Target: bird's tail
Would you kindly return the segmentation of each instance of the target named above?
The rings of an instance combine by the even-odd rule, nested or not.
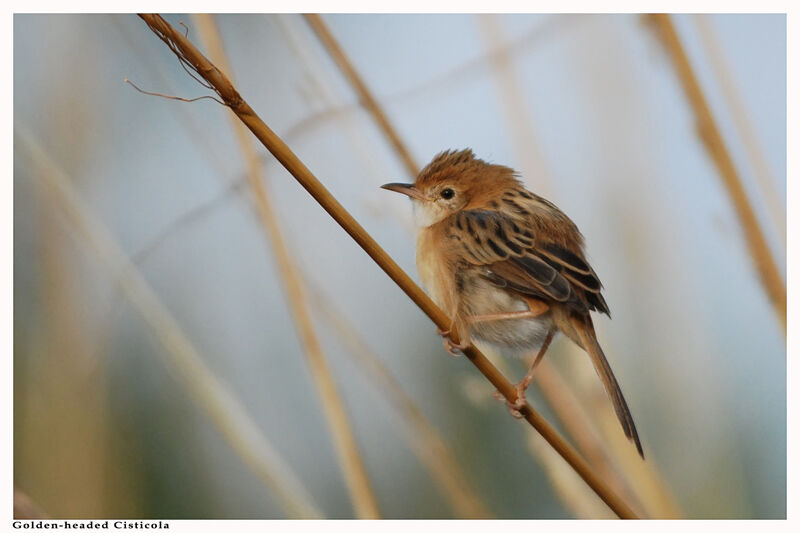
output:
[[[640,456],[644,458],[642,446],[630,411],[617,381],[600,345],[597,340],[592,321],[590,316],[571,315],[570,320],[574,335],[568,335],[588,353],[596,370],[602,381],[606,391],[612,401],[614,408],[625,434],[635,445]]]

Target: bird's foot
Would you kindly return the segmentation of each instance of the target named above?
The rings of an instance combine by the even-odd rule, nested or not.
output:
[[[443,344],[446,350],[451,356],[456,357],[462,355],[464,349],[471,345],[468,341],[460,344],[453,343],[449,337],[451,330],[445,330],[437,329],[437,333],[442,337]]]
[[[494,398],[505,403],[508,408],[511,415],[515,418],[520,419],[524,417],[521,410],[528,405],[525,395],[526,386],[523,381],[515,385],[517,396],[516,400],[513,402],[508,401],[497,389],[493,394]]]

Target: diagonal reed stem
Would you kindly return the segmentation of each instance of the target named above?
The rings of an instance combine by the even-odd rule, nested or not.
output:
[[[440,329],[448,329],[451,322],[449,318],[413,281],[334,197],[288,147],[257,115],[236,90],[227,77],[208,60],[182,33],[176,30],[160,16],[155,14],[139,14],[147,25],[178,57],[181,62],[189,66],[207,82],[217,94],[273,155],[329,214]],[[627,503],[608,487],[604,481],[549,423],[535,410],[526,405],[521,411],[523,416],[572,467],[611,509],[621,518],[638,518]],[[507,400],[513,403],[518,399],[515,388],[489,361],[475,346],[464,349],[465,356],[492,384]]]
[[[695,115],[699,135],[715,165],[728,192],[744,232],[747,246],[764,288],[781,323],[785,333],[787,325],[787,301],[786,288],[776,263],[735,166],[730,155],[695,74],[669,14],[653,14],[648,16],[654,22],[680,80],[687,98]]]
[[[28,152],[29,159],[38,167],[34,175],[44,183],[56,202],[63,210],[75,232],[82,237],[80,242],[91,249],[116,279],[124,293],[141,314],[165,348],[167,365],[209,417],[245,464],[276,494],[289,516],[299,518],[318,518],[322,516],[313,504],[311,498],[294,473],[262,433],[233,392],[213,374],[175,319],[103,225],[92,217],[72,185],[70,180],[56,165],[30,134],[17,128],[15,132],[15,144]]]
[[[400,157],[410,176],[416,176],[419,167],[410,152],[389,120],[387,116],[370,91],[342,49],[318,14],[305,14],[304,17],[342,72],[356,91],[361,103],[370,113],[387,139]]]
[[[305,289],[285,242],[278,219],[269,200],[257,151],[242,123],[231,116],[235,133],[247,165],[247,177],[259,219],[273,250],[280,273],[287,302],[311,372],[332,435],[340,466],[348,488],[357,518],[372,519],[380,517],[379,508],[344,405],[314,327],[304,295]],[[205,41],[216,64],[227,72],[231,72],[217,26],[212,15],[195,15],[201,38]]]

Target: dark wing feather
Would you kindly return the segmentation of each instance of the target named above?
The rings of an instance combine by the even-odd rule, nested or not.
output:
[[[528,212],[527,216],[517,213],[509,215],[487,210],[471,210],[458,213],[451,227],[452,237],[460,241],[470,263],[487,266],[486,277],[497,285],[530,296],[566,304],[578,311],[596,310],[608,314],[609,310],[601,293],[602,284],[577,247],[573,250],[547,237],[548,232],[536,231],[549,221],[533,218],[541,215]]]
[[[487,268],[487,277],[499,286],[507,288],[523,294],[547,300],[553,300],[563,303],[569,303],[573,293],[567,280],[548,264],[533,256],[527,256],[494,263]]]

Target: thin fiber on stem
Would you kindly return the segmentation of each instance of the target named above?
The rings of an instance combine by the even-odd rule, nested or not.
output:
[[[226,104],[289,172],[330,215],[439,328],[444,330],[450,327],[450,319],[413,281],[334,197],[288,147],[258,116],[237,91],[226,76],[209,61],[182,33],[176,30],[158,15],[143,14],[139,15],[155,34],[184,62],[189,65],[209,83]],[[610,489],[604,481],[550,424],[529,405],[520,410],[525,420],[539,432],[579,474],[617,515],[623,518],[636,518],[636,515],[622,498]],[[465,356],[492,384],[511,403],[517,400],[516,389],[488,360],[475,346],[464,349]]]
[[[236,137],[247,165],[247,177],[260,222],[272,248],[280,272],[287,303],[305,354],[324,413],[330,429],[340,466],[348,488],[357,518],[372,519],[380,517],[378,505],[343,402],[314,327],[304,295],[305,289],[293,259],[288,251],[278,218],[269,200],[257,151],[242,123],[231,116]],[[226,72],[231,72],[216,23],[211,15],[196,15],[200,35],[206,43],[215,62]]]

